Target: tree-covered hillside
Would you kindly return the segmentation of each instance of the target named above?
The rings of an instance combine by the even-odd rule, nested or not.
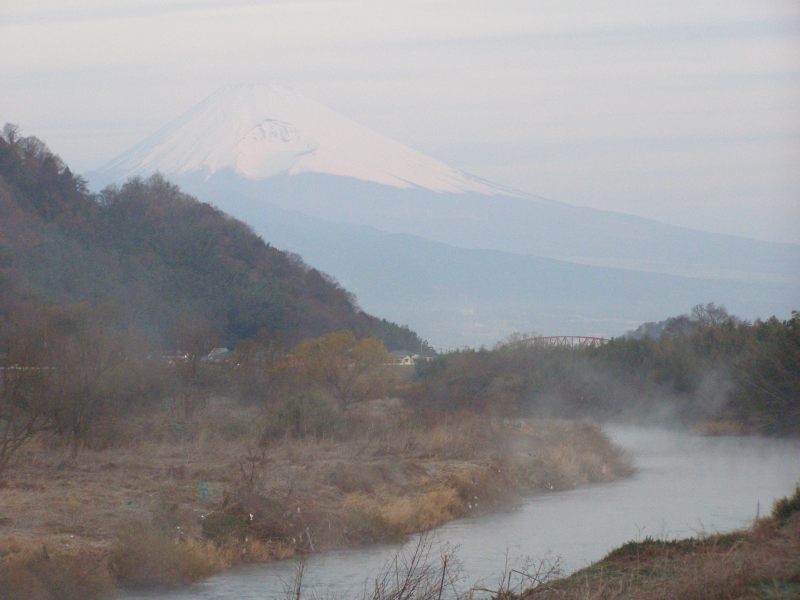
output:
[[[0,140],[0,309],[5,314],[23,303],[65,305],[78,302],[110,306],[120,317],[119,322],[143,332],[173,348],[180,345],[180,331],[205,329],[230,346],[263,330],[287,344],[337,330],[350,330],[359,336],[377,336],[393,349],[419,349],[421,339],[411,330],[360,312],[352,295],[323,273],[304,264],[300,258],[278,250],[263,241],[246,226],[209,205],[201,203],[158,176],[145,180],[135,179],[94,196],[79,179],[36,137],[19,137],[14,127],[7,126]]]

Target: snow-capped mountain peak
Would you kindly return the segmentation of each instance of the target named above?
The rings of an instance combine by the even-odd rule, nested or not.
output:
[[[174,176],[199,175],[209,177],[221,171],[231,171],[249,180],[265,179],[277,175],[295,175],[313,173],[346,177],[401,188],[421,188],[436,192],[516,195],[508,190],[470,176],[435,159],[375,132],[288,88],[271,85],[240,85],[221,89],[173,122],[103,167],[100,172],[119,177],[150,174],[157,171]]]

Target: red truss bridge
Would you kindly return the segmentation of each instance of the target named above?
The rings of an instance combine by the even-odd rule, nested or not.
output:
[[[517,343],[525,346],[544,347],[586,348],[600,347],[608,343],[609,339],[600,337],[584,336],[536,336],[532,337],[528,337],[518,341]]]

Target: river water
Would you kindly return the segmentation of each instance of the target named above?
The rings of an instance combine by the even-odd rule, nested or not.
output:
[[[432,544],[454,548],[463,568],[465,587],[477,583],[493,589],[508,560],[557,558],[564,572],[571,572],[604,556],[608,551],[624,542],[648,536],[670,538],[731,530],[749,525],[757,514],[768,514],[775,499],[789,494],[800,480],[800,442],[750,437],[696,437],[683,432],[619,426],[605,428],[614,440],[632,454],[637,470],[633,477],[612,483],[598,484],[526,498],[515,511],[456,520],[430,533]],[[286,583],[293,578],[296,566],[293,561],[239,567],[180,591],[127,595],[124,600],[262,600],[285,597]],[[305,563],[304,588],[312,595],[346,598],[355,596],[367,578],[378,573],[404,545],[385,545],[311,555]],[[416,537],[404,546],[407,551],[416,544]]]

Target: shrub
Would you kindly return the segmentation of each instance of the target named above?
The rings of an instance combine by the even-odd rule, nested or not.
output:
[[[111,552],[110,567],[119,582],[126,587],[171,586],[184,585],[208,576],[219,568],[213,553],[206,547],[176,540],[150,525],[141,524],[124,528],[118,532],[116,542]]]
[[[74,555],[63,555],[49,556],[43,548],[43,552],[17,560],[12,560],[0,566],[0,600],[93,600],[113,597],[115,589],[113,579],[106,566],[97,556],[84,552]]]
[[[786,521],[794,514],[800,511],[800,484],[795,489],[793,495],[776,500],[773,506],[772,515],[774,518],[780,521]]]
[[[16,600],[19,598],[24,598],[30,600],[52,600],[52,595],[24,565],[16,563],[0,565],[0,600]]]
[[[215,511],[203,517],[202,524],[202,534],[204,538],[219,543],[226,541],[232,538],[243,538],[247,530],[247,522],[240,513],[222,510],[220,511]]]
[[[261,446],[268,445],[270,441],[287,435],[298,438],[311,437],[319,437],[333,434],[341,423],[340,414],[330,397],[320,392],[314,391],[291,394],[275,407],[270,410],[263,427],[260,442]]]
[[[384,503],[361,492],[354,492],[346,496],[342,505],[347,526],[347,530],[359,541],[366,542],[393,541],[402,540],[407,533],[405,525],[398,517],[401,505],[404,509],[403,513],[409,516],[411,512],[411,507],[407,498],[398,498],[389,503]]]
[[[345,497],[342,507],[345,511],[352,530],[364,540],[375,541],[398,540],[413,532],[426,531],[458,516],[463,511],[463,504],[457,491],[451,487],[443,486],[439,488],[417,495],[401,496],[390,498],[377,498],[361,492],[354,492]]]
[[[248,437],[253,434],[253,422],[245,418],[232,419],[224,423],[220,424],[218,431],[223,440],[230,442],[240,440]]]

